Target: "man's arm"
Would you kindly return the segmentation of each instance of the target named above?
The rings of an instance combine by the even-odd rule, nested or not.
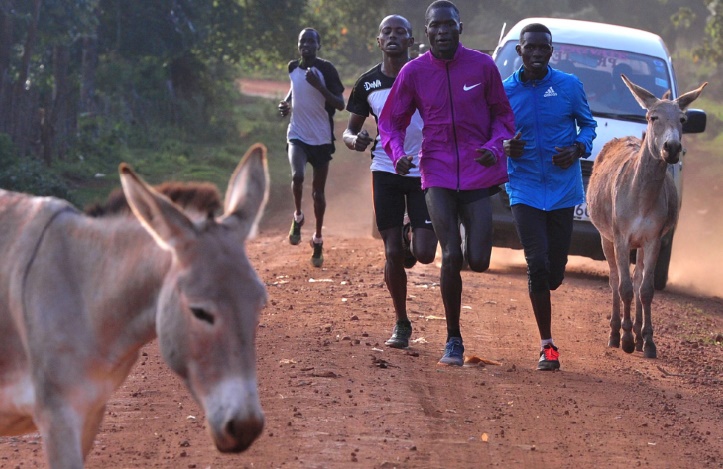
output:
[[[322,82],[317,73],[313,71],[313,68],[306,71],[306,79],[308,83],[319,91],[324,97],[327,104],[332,106],[341,112],[344,108],[344,101],[342,93],[336,94],[332,93]]]
[[[343,133],[342,138],[344,142],[349,149],[363,152],[371,144],[373,140],[369,135],[367,131],[362,129],[363,124],[366,119],[365,117],[354,113],[350,113],[347,129]]]
[[[496,157],[495,162],[500,159],[505,157],[504,144],[504,140],[512,139],[515,134],[515,118],[504,88],[499,72],[492,61],[492,67],[487,69],[488,85],[486,96],[490,114],[490,122],[491,132],[489,141],[482,146],[482,148],[488,150]]]
[[[592,142],[596,135],[596,128],[597,124],[591,114],[582,83],[578,80],[575,81],[573,95],[575,98],[573,117],[579,130],[574,142],[569,146],[555,147],[559,154],[553,155],[553,164],[564,169],[570,167],[574,162],[580,158],[589,156],[592,148]]]
[[[582,82],[578,80],[575,85],[576,93],[576,102],[574,106],[574,117],[579,131],[575,141],[584,144],[584,152],[579,156],[587,158],[591,153],[593,140],[595,139],[597,123],[591,113]]]
[[[284,117],[288,115],[290,111],[291,107],[290,105],[292,98],[292,90],[290,89],[286,96],[278,105],[278,109],[282,117]]]

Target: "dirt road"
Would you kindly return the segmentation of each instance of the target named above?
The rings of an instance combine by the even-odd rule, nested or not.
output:
[[[609,296],[605,276],[574,267],[561,291],[554,295],[554,332],[560,347],[562,371],[554,373],[535,372],[538,338],[526,297],[524,270],[520,265],[497,266],[484,275],[464,271],[463,324],[466,352],[501,364],[459,368],[437,368],[445,333],[438,287],[438,267],[417,265],[409,271],[409,305],[415,331],[409,350],[390,350],[383,345],[393,323],[391,305],[381,279],[383,260],[381,242],[370,237],[330,239],[323,270],[309,266],[307,245],[289,246],[281,233],[264,233],[249,245],[250,254],[268,287],[271,301],[261,320],[258,336],[260,390],[267,421],[262,437],[243,455],[221,455],[212,447],[199,410],[181,383],[161,361],[155,341],[144,349],[143,357],[111,402],[87,465],[92,468],[123,467],[199,468],[216,467],[388,468],[583,467],[723,467],[723,347],[714,344],[711,333],[723,330],[722,301],[661,292],[655,298],[654,322],[660,359],[649,360],[606,347]],[[0,467],[43,467],[40,438],[34,435],[0,439]]]
[[[370,237],[368,158],[339,151],[331,165],[324,268],[316,269],[309,264],[308,229],[302,230],[302,245],[290,247],[285,237],[290,208],[267,214],[258,238],[248,244],[249,255],[269,289],[270,302],[261,319],[257,341],[261,400],[267,418],[264,433],[245,454],[223,456],[214,449],[204,427],[203,417],[187,390],[162,361],[155,342],[149,344],[128,379],[109,402],[105,419],[86,464],[91,468],[493,468],[632,468],[723,468],[723,299],[705,292],[692,297],[686,284],[697,282],[690,276],[655,295],[653,317],[659,358],[655,361],[607,347],[610,296],[604,264],[573,258],[564,286],[553,294],[553,332],[561,352],[562,371],[553,373],[535,372],[539,340],[527,297],[525,273],[519,252],[495,249],[491,271],[481,274],[464,271],[462,327],[467,354],[496,361],[499,365],[438,369],[445,334],[437,265],[418,265],[409,271],[409,308],[414,328],[413,343],[407,351],[384,347],[394,321],[391,303],[382,281],[383,263],[382,242]],[[0,468],[46,467],[38,434],[0,439]],[[705,209],[707,220],[719,220],[720,206],[694,193],[697,186],[719,192],[718,185],[687,182],[688,225]],[[714,260],[720,253],[720,244],[706,244],[705,230],[697,230],[695,243],[677,240],[674,255],[692,261],[699,250]],[[686,175],[703,178],[711,170],[689,164]],[[715,279],[715,270],[708,268],[705,276]],[[680,250],[690,244],[696,251]],[[686,239],[680,230],[675,240]]]

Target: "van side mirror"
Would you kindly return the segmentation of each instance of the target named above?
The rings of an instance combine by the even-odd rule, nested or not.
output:
[[[705,111],[698,109],[688,109],[686,111],[687,119],[683,126],[682,130],[684,134],[689,133],[701,133],[705,131],[706,124],[707,118]]]

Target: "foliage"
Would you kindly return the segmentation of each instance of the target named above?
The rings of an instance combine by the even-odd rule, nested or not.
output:
[[[15,147],[9,135],[4,133],[0,133],[0,171],[4,171],[13,164],[16,151]]]
[[[711,62],[718,63],[723,59],[723,4],[718,0],[703,0],[710,13],[705,27],[706,35],[702,43],[695,51],[696,55]]]
[[[284,124],[271,107],[238,95],[234,81],[240,75],[287,80],[285,65],[298,55],[297,36],[302,27],[316,27],[322,38],[321,56],[334,62],[347,86],[381,58],[375,41],[380,20],[390,14],[400,14],[411,20],[417,44],[425,43],[424,14],[428,2],[413,0],[208,0],[150,0],[128,2],[117,0],[0,0],[0,99],[0,147],[0,171],[12,166],[16,181],[26,181],[31,188],[41,158],[54,169],[47,174],[63,175],[71,191],[87,186],[104,191],[120,161],[129,161],[148,171],[149,177],[212,177],[225,186],[225,175],[246,145],[262,136],[273,154],[284,155]],[[464,26],[463,43],[471,48],[493,49],[503,27],[529,16],[556,16],[607,22],[649,30],[661,35],[674,53],[681,89],[689,89],[704,81],[712,81],[701,102],[712,107],[723,86],[711,80],[723,56],[723,4],[717,0],[608,0],[555,0],[551,2],[456,0]],[[719,130],[720,116],[713,113],[708,130]]]
[[[44,196],[53,196],[73,201],[73,196],[64,178],[56,172],[44,167],[39,160],[32,158],[23,158],[10,163],[6,166],[0,167],[0,188],[13,191],[30,193],[35,195]]]
[[[8,134],[0,133],[0,188],[40,195],[51,195],[65,198],[69,196],[68,189],[63,180],[57,174],[46,171],[36,159],[20,159],[16,158],[17,151]]]

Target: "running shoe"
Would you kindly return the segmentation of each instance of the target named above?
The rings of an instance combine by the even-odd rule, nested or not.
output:
[[[439,360],[438,365],[447,366],[463,366],[464,362],[464,346],[460,337],[450,337],[446,344],[443,357]]]
[[[410,233],[411,233],[411,223],[407,223],[403,226],[402,237],[404,252],[404,259],[403,263],[404,267],[408,269],[413,267],[417,262],[417,260],[412,252],[411,247]]]
[[[323,263],[323,243],[314,243],[313,238],[310,241],[310,245],[313,249],[313,253],[311,257],[311,264],[315,267],[321,267]]]
[[[399,322],[394,326],[393,333],[390,339],[385,342],[385,345],[392,348],[404,348],[408,347],[409,339],[412,333],[412,327],[410,321],[404,322]]]
[[[558,348],[553,345],[546,345],[542,351],[540,351],[540,355],[538,363],[537,370],[546,371],[550,371],[559,370],[560,366],[559,359],[559,355]]]
[[[301,239],[300,230],[304,223],[305,219],[303,216],[301,222],[297,222],[293,217],[291,227],[289,233],[289,243],[292,245],[298,245]]]

